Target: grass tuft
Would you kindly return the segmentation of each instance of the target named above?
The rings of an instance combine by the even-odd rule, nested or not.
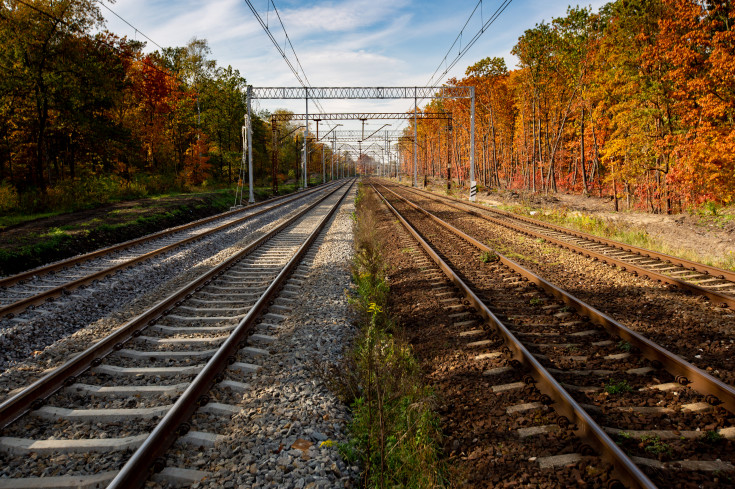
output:
[[[610,379],[604,388],[606,392],[613,395],[627,393],[632,392],[632,388],[627,380],[616,381],[615,379]]]

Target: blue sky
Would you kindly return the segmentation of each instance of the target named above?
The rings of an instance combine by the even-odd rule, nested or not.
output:
[[[407,0],[341,0],[301,2],[292,0],[274,0],[292,42],[312,86],[425,86],[477,4],[477,0],[433,1]],[[298,86],[297,81],[243,0],[211,0],[207,1],[179,0],[117,0],[110,8],[162,46],[182,46],[194,37],[206,38],[212,50],[212,56],[222,66],[233,65],[253,86]],[[521,33],[539,22],[564,15],[569,3],[562,1],[514,0],[449,73],[435,84],[440,84],[452,76],[462,77],[467,66],[487,56],[503,56],[510,69],[517,63],[510,51]],[[359,111],[374,112],[407,110],[411,104],[406,101],[322,101],[325,112]],[[502,2],[498,0],[483,0],[482,5],[465,29],[462,40],[465,44]],[[268,0],[251,0],[264,21],[267,17],[274,36],[283,47],[285,39],[271,9],[267,14]],[[143,40],[142,36],[103,9],[109,31]],[[303,101],[260,101],[258,107],[272,110],[280,106],[298,112],[304,112]],[[596,10],[606,2],[595,0],[581,3]],[[448,58],[453,59],[460,48],[457,44]]]

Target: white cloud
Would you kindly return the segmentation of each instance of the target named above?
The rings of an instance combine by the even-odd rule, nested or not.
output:
[[[386,20],[410,2],[406,0],[346,0],[342,2],[326,2],[301,8],[279,10],[283,22],[291,35],[295,37],[300,37],[305,34],[313,35],[319,32],[346,32],[369,27]]]

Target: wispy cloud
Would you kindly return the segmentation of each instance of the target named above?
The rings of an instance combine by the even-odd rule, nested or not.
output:
[[[372,27],[389,19],[411,3],[407,0],[347,0],[340,2],[325,2],[320,4],[280,10],[281,18],[289,31],[295,37],[318,35],[321,32],[347,32]]]

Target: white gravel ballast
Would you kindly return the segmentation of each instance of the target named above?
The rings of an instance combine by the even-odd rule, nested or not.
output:
[[[239,411],[220,433],[227,433],[226,438],[214,447],[193,452],[185,447],[169,450],[167,466],[201,470],[211,474],[192,488],[297,488],[322,489],[355,486],[359,476],[359,468],[346,466],[338,451],[338,444],[346,442],[347,409],[328,388],[316,365],[337,361],[356,333],[346,292],[351,282],[349,264],[353,253],[352,214],[355,192],[353,188],[328,226],[328,230],[319,237],[289,282],[299,286],[287,285],[274,304],[280,310],[275,314],[272,306],[250,341],[252,345],[269,350],[268,357],[258,361],[260,369],[242,380],[250,387],[237,395]]]

